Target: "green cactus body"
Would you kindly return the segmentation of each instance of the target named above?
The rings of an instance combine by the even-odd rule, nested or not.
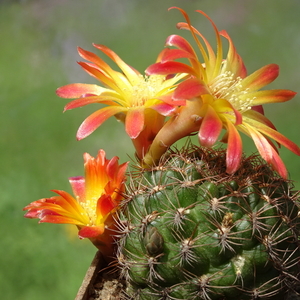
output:
[[[170,152],[164,157],[159,165],[150,170],[140,170],[133,176],[120,218],[120,237],[118,243],[118,262],[122,274],[127,280],[128,284],[125,299],[141,299],[145,300],[166,299],[212,300],[231,299],[285,299],[288,290],[294,289],[300,276],[299,207],[297,194],[292,192],[291,184],[277,175],[257,155],[243,159],[240,169],[233,175],[226,174],[225,151],[199,148],[195,148]]]

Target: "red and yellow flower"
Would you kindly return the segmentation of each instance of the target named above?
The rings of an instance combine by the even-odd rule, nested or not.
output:
[[[173,94],[173,100],[181,102],[187,100],[185,105],[181,106],[177,115],[171,118],[158,134],[144,159],[144,165],[151,164],[159,159],[166,148],[181,138],[197,131],[200,144],[209,147],[213,146],[218,140],[223,129],[226,131],[221,141],[228,143],[227,154],[227,173],[233,173],[238,169],[242,154],[242,141],[238,131],[242,132],[252,138],[261,156],[277,170],[281,176],[287,177],[287,171],[278,153],[277,147],[272,140],[300,156],[300,148],[276,130],[271,121],[264,116],[262,105],[270,103],[284,102],[293,98],[296,93],[292,91],[283,89],[269,90],[260,90],[276,79],[279,73],[279,67],[274,64],[267,65],[247,76],[244,64],[240,56],[237,52],[229,35],[224,31],[219,32],[212,20],[203,11],[197,11],[209,19],[215,31],[217,44],[217,51],[215,52],[204,36],[192,26],[189,18],[184,10],[177,8],[183,15],[187,22],[177,24],[178,29],[186,29],[190,31],[200,51],[202,58],[198,58],[196,52],[188,41],[179,35],[172,35],[167,38],[166,46],[176,46],[176,49],[167,49],[159,62],[149,67],[146,71],[147,75],[166,75],[175,73],[188,74],[188,78],[179,84]],[[227,56],[223,58],[223,49],[221,36],[228,40],[229,46]],[[177,61],[180,57],[188,59],[189,64]]]
[[[113,215],[118,209],[119,202],[122,198],[122,192],[124,191],[125,173],[127,167],[127,163],[118,165],[118,157],[114,156],[111,160],[106,159],[104,150],[100,150],[95,158],[86,153],[84,155],[84,160],[85,176],[72,177],[69,181],[72,187],[74,196],[62,190],[53,190],[57,195],[50,198],[44,198],[33,202],[26,206],[23,210],[28,210],[24,217],[31,218],[38,218],[40,223],[48,222],[49,223],[72,224],[77,226],[79,230],[78,234],[80,238],[89,238],[103,253],[107,254],[112,251],[113,244],[111,232],[107,229],[114,225],[114,220]]]
[[[146,77],[125,63],[118,55],[104,45],[98,45],[94,44],[94,46],[105,54],[120,68],[121,72],[113,70],[108,64],[94,53],[78,48],[80,56],[90,62],[79,62],[82,68],[92,76],[99,80],[102,85],[77,83],[64,86],[57,89],[58,96],[65,98],[77,98],[66,105],[65,110],[81,107],[93,103],[104,104],[106,106],[98,110],[85,119],[79,128],[77,134],[77,139],[82,139],[90,134],[109,118],[113,116],[125,124],[125,131],[132,140],[137,151],[137,155],[140,159],[146,152],[154,137],[163,125],[166,117],[174,113],[177,106],[173,102],[171,98],[172,92],[176,83],[186,75],[181,74],[175,76],[151,75]],[[164,52],[163,50],[156,61],[159,61]]]

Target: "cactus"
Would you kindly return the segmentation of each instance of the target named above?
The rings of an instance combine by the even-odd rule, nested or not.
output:
[[[122,276],[126,277],[128,284],[125,299],[145,300],[166,299],[203,299],[207,300],[240,299],[284,299],[287,290],[294,289],[300,278],[300,243],[298,239],[300,227],[298,216],[299,212],[298,195],[292,191],[292,183],[280,177],[257,155],[242,158],[241,166],[237,172],[231,175],[226,173],[226,151],[190,146],[178,151],[170,151],[163,157],[158,165],[150,169],[144,169],[132,174],[126,198],[123,202],[123,208],[120,214],[117,257]]]

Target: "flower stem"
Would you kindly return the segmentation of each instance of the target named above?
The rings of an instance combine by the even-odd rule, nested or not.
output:
[[[160,157],[167,151],[169,147],[177,141],[184,137],[188,136],[195,132],[199,130],[200,124],[202,119],[198,113],[199,113],[202,106],[202,102],[199,98],[195,98],[188,101],[187,105],[179,108],[178,114],[170,119],[166,123],[158,133],[154,139],[148,151],[144,157],[141,163],[143,167],[147,168],[151,166],[156,165],[159,161]]]

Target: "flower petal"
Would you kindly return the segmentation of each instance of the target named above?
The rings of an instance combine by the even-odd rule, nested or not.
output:
[[[132,68],[128,65],[113,51],[104,45],[97,44],[93,44],[93,46],[100,50],[104,53],[117,64],[131,83],[134,83],[136,80],[141,74],[133,68]]]
[[[160,114],[164,116],[169,116],[174,112],[176,108],[172,105],[170,105],[166,103],[161,103],[157,104],[154,105],[150,107]]]
[[[232,121],[228,120],[226,126],[227,126],[228,136],[227,135],[228,145],[227,150],[226,161],[227,167],[226,172],[230,174],[231,174],[238,170],[240,163],[242,155],[242,140],[236,128],[231,122]]]
[[[102,59],[94,53],[83,49],[84,48],[78,47],[77,48],[78,52],[81,57],[88,61],[92,62],[102,69],[106,71],[111,70],[111,67]]]
[[[257,148],[260,154],[267,162],[271,164],[274,168],[283,178],[287,178],[287,171],[285,166],[283,162],[277,152],[263,135],[252,127],[248,125],[245,125]]]
[[[213,146],[217,140],[220,134],[223,125],[221,120],[215,110],[209,105],[208,106],[205,115],[202,121],[198,135],[199,141],[202,146],[209,147]]]
[[[253,111],[255,111],[263,115],[264,115],[264,109],[262,105],[254,105],[256,106],[252,106],[251,109]]]
[[[124,111],[128,110],[127,109],[119,106],[108,106],[110,107],[105,107],[95,112],[85,119],[83,123],[80,126],[77,132],[77,139],[80,140],[88,136],[89,135],[99,127],[105,121],[109,118],[118,113]]]
[[[223,31],[220,31],[220,35],[224,37],[228,40],[229,44],[229,48],[226,60],[225,61],[222,68],[222,72],[230,71],[233,75],[234,73],[235,78],[239,77],[241,78],[245,78],[247,73],[246,68],[241,57],[240,56],[237,52],[232,41],[232,40],[228,34],[225,30],[221,30]]]
[[[170,46],[174,46],[180,49],[181,51],[182,52],[179,51],[178,53],[186,54],[187,56],[176,57],[179,58],[184,58],[182,57],[189,58],[197,58],[196,54],[193,48],[187,40],[182,37],[178,35],[171,35],[167,38],[166,43],[166,45]],[[169,50],[166,54],[166,58],[165,55],[162,60],[163,61],[170,60],[168,57],[172,51],[170,53]],[[176,53],[176,51],[173,51],[173,53]]]
[[[76,176],[78,177],[73,177],[69,178],[69,182],[72,188],[73,192],[73,193],[75,196],[80,202],[84,202],[85,200],[85,178],[82,176]]]
[[[107,165],[108,161],[105,157],[105,153],[104,150],[100,149],[96,158],[92,157],[89,153],[84,153],[83,157],[84,157],[85,182],[85,197],[86,201],[90,201],[95,204],[96,202],[103,193],[107,183],[110,179],[107,173]],[[94,206],[93,209],[94,211]]]
[[[79,63],[88,73],[101,81],[106,85],[115,90],[121,93],[123,88],[129,85],[128,81],[125,76],[121,73],[114,70],[103,60],[95,54],[91,52],[78,47],[78,53],[85,59],[94,63],[95,65],[89,64],[91,63],[79,62]]]
[[[94,238],[104,233],[105,227],[104,223],[98,226],[86,226],[80,229],[78,233],[78,236],[83,239],[86,238]]]
[[[41,218],[39,222],[42,223],[50,223],[63,224],[80,225],[84,225],[77,220],[69,217],[57,215],[45,212],[47,211],[45,210],[44,210],[41,215],[40,218]]]
[[[258,150],[261,156],[269,163],[271,163],[273,154],[271,145],[270,145],[265,137],[251,126],[246,125],[246,127]]]
[[[194,39],[197,44],[202,55],[208,76],[213,76],[213,72],[218,72],[218,70],[222,61],[222,43],[216,26],[210,17],[201,10],[197,10],[195,11],[205,16],[211,23],[213,27],[216,34],[217,44],[218,46],[217,57],[210,44],[204,36],[196,29],[192,25],[189,17],[187,13],[183,9],[176,7],[171,7],[179,10],[187,21],[187,23],[181,22],[177,24],[177,29],[185,29],[190,31]],[[192,66],[197,68],[202,69],[201,64],[196,61],[191,60]],[[201,37],[206,47],[206,51],[201,42],[197,37],[197,35]],[[206,72],[202,75],[206,77]],[[195,59],[197,58],[195,54]]]
[[[101,219],[105,219],[108,214],[112,212],[112,211],[116,206],[114,202],[112,200],[111,195],[103,194],[99,199],[97,203],[97,216],[100,216]]]
[[[255,110],[257,109],[252,109],[247,111],[243,114],[245,121],[246,122],[250,124],[254,125],[254,122],[257,121],[259,125],[259,123],[265,124],[267,126],[276,130],[276,128],[272,122],[259,111]],[[257,127],[257,122],[256,125]]]
[[[300,155],[300,147],[287,138],[282,134],[277,131],[275,127],[270,120],[269,120],[263,115],[252,110],[248,110],[244,115],[245,120],[244,124],[247,124],[251,126],[265,135],[270,137],[280,144],[282,145],[294,153],[298,155]]]
[[[300,147],[286,137],[282,134],[272,128],[269,127],[264,124],[263,124],[252,119],[252,120],[248,122],[259,131],[265,135],[270,137],[297,155],[300,155]]]
[[[209,94],[210,93],[205,83],[196,78],[190,78],[180,83],[174,92],[173,97],[174,101],[180,100],[184,100],[191,99],[198,96],[205,94]]]
[[[169,94],[165,95],[158,97],[158,99],[171,106],[174,108],[178,107],[179,106],[185,106],[186,104],[186,100],[177,100],[173,99],[173,94]],[[153,104],[152,108],[155,109],[156,104]]]
[[[65,200],[65,199],[61,197],[55,196],[56,197],[46,198],[40,199],[31,203],[24,208],[23,210],[27,210],[31,213],[25,216],[31,218],[39,218],[40,214],[43,210],[51,211],[54,214],[59,215],[67,213],[69,213],[68,212],[65,207],[70,208],[68,204]]]
[[[282,178],[287,179],[288,175],[288,173],[285,165],[280,157],[277,152],[273,148],[273,156],[272,165],[274,168],[279,174]]]
[[[85,94],[96,95],[98,95],[102,93],[105,89],[95,84],[94,84],[93,84],[73,83],[75,84],[69,84],[61,87],[56,90],[56,94],[60,97],[65,98],[78,98]]]
[[[109,74],[107,74],[105,69],[101,69],[88,63],[82,62],[78,62],[78,63],[87,73],[95,78],[104,84],[104,85],[121,94],[122,92],[122,88],[126,87],[126,80],[122,80],[124,76],[122,74],[115,71],[111,70],[111,73],[113,73],[113,77]]]
[[[240,84],[244,88],[249,92],[253,91],[258,90],[267,85],[273,81],[278,77],[279,71],[279,66],[275,64],[270,64],[261,68],[248,76],[242,80]]]
[[[231,120],[234,124],[236,126],[241,124],[242,122],[242,117],[243,119],[242,113],[235,109],[235,108],[228,100],[220,98],[221,99],[216,99],[213,104],[214,107],[216,111],[220,114],[226,115],[226,119],[228,120],[230,119],[230,115],[234,114],[235,118],[235,120]]]
[[[106,166],[105,171],[107,175],[115,180],[116,176],[117,178],[117,173],[119,169],[118,160],[119,158],[116,156],[115,155],[112,159],[108,160]]]
[[[137,138],[137,137],[143,129],[145,124],[144,123],[144,108],[136,108],[132,109],[129,109],[126,116],[125,123],[125,130],[128,135],[131,139],[133,139]]]
[[[161,60],[161,64],[162,63],[169,61],[172,61],[177,59],[186,58],[192,59],[194,57],[191,54],[183,50],[177,49],[169,49],[167,48]]]
[[[145,71],[147,75],[154,75],[152,74],[161,75],[165,75],[179,73],[187,73],[196,76],[197,74],[193,68],[183,63],[172,61],[168,61],[164,63],[156,63],[152,65],[149,66]]]
[[[61,217],[61,221],[65,218],[63,222],[64,223],[77,224],[81,224],[87,221],[86,215],[81,206],[77,209],[68,203],[65,198],[56,196],[49,198],[44,198],[33,202],[26,206],[23,210],[28,210],[24,217],[31,218],[39,218],[43,222],[47,222],[48,218],[47,215]],[[51,216],[52,220],[51,222],[55,223],[55,218]]]
[[[277,89],[275,90],[265,90],[257,91],[243,95],[240,96],[240,100],[252,98],[252,105],[256,106],[259,105],[270,103],[277,103],[284,102],[288,101],[294,97],[297,93],[290,90]]]
[[[54,192],[61,196],[62,197],[55,197],[58,199],[56,202],[58,205],[65,209],[66,212],[63,214],[67,215],[67,213],[71,213],[73,217],[78,219],[82,219],[84,215],[83,211],[84,211],[80,204],[68,193],[64,191],[60,190],[51,190]],[[64,202],[58,200],[61,199],[60,198],[64,200]],[[66,202],[67,204],[67,205],[65,204]]]
[[[68,103],[64,108],[64,112],[72,109],[85,106],[89,104],[98,103],[109,105],[116,105],[116,101],[108,100],[108,98],[104,96],[92,96],[90,97],[84,97],[77,99],[74,100]],[[116,100],[116,98],[111,98],[114,100]]]

